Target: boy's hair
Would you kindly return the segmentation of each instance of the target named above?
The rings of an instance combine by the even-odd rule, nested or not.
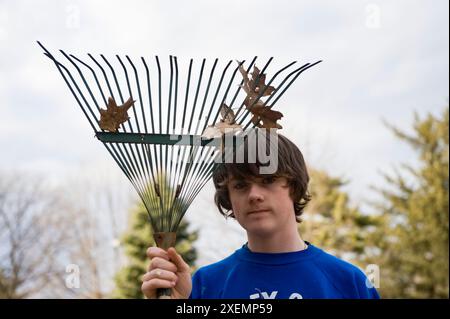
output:
[[[263,176],[284,177],[287,179],[290,190],[290,196],[293,202],[296,220],[299,224],[302,221],[300,217],[306,205],[311,198],[308,192],[308,187],[309,177],[303,155],[297,146],[287,138],[278,133],[266,134],[266,150],[271,147],[270,157],[277,162],[277,168],[275,174],[268,174]],[[234,214],[229,212],[232,208],[227,185],[231,176],[237,179],[249,179],[261,177],[260,168],[266,166],[261,163],[258,151],[253,151],[256,160],[249,160],[249,155],[252,151],[249,147],[249,140],[246,136],[240,150],[233,149],[233,162],[218,163],[213,173],[213,180],[216,191],[214,198],[216,205],[223,216],[234,218]],[[244,154],[244,158],[243,163],[235,162],[236,153],[243,150]],[[273,138],[277,139],[276,145],[277,149],[273,150]],[[272,157],[274,152],[277,158]],[[258,147],[258,143],[256,143],[256,148]]]

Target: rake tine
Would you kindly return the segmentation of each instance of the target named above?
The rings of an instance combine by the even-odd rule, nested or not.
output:
[[[322,60],[321,60],[311,64],[305,68],[300,70],[294,77],[286,86],[283,90],[276,98],[273,103],[268,107],[271,108],[272,108],[278,100],[286,91],[299,76],[302,73],[308,69],[322,62]]]
[[[245,61],[245,60],[241,62],[240,62],[238,67],[235,68],[233,72],[229,82],[225,93],[221,101],[220,106],[224,103],[225,101],[232,84],[235,77],[235,75],[236,75],[240,65],[242,65]],[[220,113],[220,107],[219,108],[216,112],[216,114],[212,122],[212,123],[216,123],[219,115]],[[203,127],[203,131],[205,130],[208,123],[205,123],[205,126]],[[228,110],[225,114],[225,116],[228,114]],[[231,105],[230,108],[231,110]]]
[[[217,65],[218,59],[216,58],[214,62],[213,66],[211,70],[207,86],[200,112],[198,117],[196,129],[193,131],[197,134],[202,133],[198,131],[200,122],[201,122],[202,118],[203,111],[205,106],[206,102],[209,92],[215,69]]]
[[[258,95],[257,99],[248,107],[247,112],[243,115],[239,124],[242,124],[246,118],[251,114],[250,110],[262,96],[266,88],[270,86],[277,77],[280,74],[291,66],[297,62],[295,61],[289,64],[274,74],[267,84],[261,91]],[[269,99],[264,102],[263,103],[264,107],[267,103],[267,102],[270,98],[272,96],[276,93],[286,80],[286,77],[281,83],[281,84],[276,87],[274,91],[269,98]],[[244,131],[251,123],[252,122],[248,122],[244,128]],[[309,63],[301,67],[300,69],[307,65],[309,65]],[[296,72],[297,71],[295,71],[290,74],[287,78],[292,74]],[[241,107],[242,109],[242,104]]]
[[[206,119],[204,127],[207,125],[215,103],[217,96],[219,92],[225,75],[228,69],[232,62],[232,60],[230,60],[224,69],[220,78],[220,80],[216,90],[213,100],[211,104],[210,111],[209,109],[208,115]],[[220,107],[219,105],[219,109],[220,111]]]

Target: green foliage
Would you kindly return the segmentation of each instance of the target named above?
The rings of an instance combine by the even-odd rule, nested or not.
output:
[[[133,298],[135,299],[144,297],[141,291],[142,280],[142,276],[146,273],[149,262],[146,252],[149,246],[155,246],[148,214],[144,205],[140,204],[131,214],[130,230],[124,235],[122,242],[125,247],[125,253],[128,258],[128,265],[118,272],[115,279],[116,284],[116,288],[113,294],[114,298]],[[197,257],[196,249],[191,245],[198,237],[197,232],[188,232],[188,224],[181,220],[177,233],[177,238],[175,247],[182,256],[185,261],[192,267]]]
[[[395,135],[414,149],[418,155],[419,165],[415,167],[405,164],[392,175],[383,174],[389,188],[378,189],[384,200],[376,206],[380,211],[384,226],[372,238],[378,242],[380,253],[372,257],[373,261],[380,264],[381,274],[381,292],[385,297],[398,298],[449,298],[449,243],[448,239],[449,225],[449,206],[448,201],[449,187],[449,111],[447,107],[440,118],[429,115],[424,119],[420,119],[416,113],[413,135],[409,135],[389,125]]]
[[[300,232],[303,238],[331,253],[338,257],[345,259],[363,268],[365,267],[364,260],[365,250],[369,247],[368,239],[370,232],[378,223],[377,218],[363,214],[357,206],[351,205],[348,195],[342,189],[347,183],[341,178],[337,177],[333,177],[322,171],[310,170],[311,179],[310,188],[310,193],[312,197],[306,208],[305,213],[301,216],[304,220],[299,227]]]

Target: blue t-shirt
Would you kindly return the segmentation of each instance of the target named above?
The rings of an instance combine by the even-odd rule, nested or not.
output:
[[[255,253],[250,251],[246,245],[237,250],[233,254],[221,261],[198,269],[193,276],[193,287],[190,298],[195,299],[284,299],[331,298],[335,299],[346,298],[356,299],[365,298],[380,299],[378,292],[372,286],[363,272],[353,265],[335,257],[308,243],[308,248],[302,251],[283,253]]]

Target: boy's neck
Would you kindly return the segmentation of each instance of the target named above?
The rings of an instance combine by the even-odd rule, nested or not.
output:
[[[302,239],[298,232],[295,229],[295,232],[285,233],[277,233],[270,236],[265,235],[261,236],[251,234],[247,234],[248,236],[248,247],[250,251],[260,253],[279,253],[300,251],[306,249],[307,245]]]

